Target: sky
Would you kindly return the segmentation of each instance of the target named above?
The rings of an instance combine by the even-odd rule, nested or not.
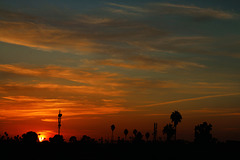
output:
[[[81,1],[69,0],[48,0],[36,1],[0,0],[0,132],[1,136],[6,130],[10,135],[21,135],[28,131],[34,131],[47,138],[57,134],[57,117],[59,110],[63,111],[61,133],[67,138],[73,135],[79,138],[85,134],[97,139],[101,137],[108,139],[111,135],[110,125],[115,124],[115,136],[124,137],[123,130],[127,128],[131,137],[133,128],[144,133],[148,132],[152,133],[154,122],[158,122],[158,136],[166,138],[162,133],[163,126],[171,122],[170,114],[177,109],[182,115],[182,121],[178,126],[177,136],[179,139],[194,140],[194,126],[205,121],[213,125],[213,136],[221,140],[233,139],[240,140],[240,19],[240,3],[236,0],[204,0],[200,1],[186,0],[86,0]]]

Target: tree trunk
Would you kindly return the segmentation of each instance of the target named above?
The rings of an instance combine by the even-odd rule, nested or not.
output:
[[[112,133],[112,140],[111,140],[113,144],[114,139],[113,130]]]
[[[175,128],[175,142],[176,140],[176,131],[177,125]]]

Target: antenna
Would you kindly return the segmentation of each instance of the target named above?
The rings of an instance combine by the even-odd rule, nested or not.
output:
[[[61,110],[59,110],[58,119],[58,135],[60,135],[60,131],[61,123],[61,116],[62,118]]]

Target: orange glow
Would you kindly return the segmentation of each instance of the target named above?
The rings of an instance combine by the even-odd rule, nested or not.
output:
[[[47,138],[43,135],[39,135],[38,138],[39,138],[39,142],[41,142],[45,139]]]
[[[49,137],[54,137],[52,136],[56,133],[51,130],[43,130],[39,132],[37,132],[38,136],[39,142],[41,142],[45,140],[48,140]]]

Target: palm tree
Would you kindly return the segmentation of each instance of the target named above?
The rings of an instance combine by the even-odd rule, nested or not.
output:
[[[176,140],[176,128],[179,122],[181,122],[182,118],[181,114],[179,113],[181,112],[175,111],[173,112],[172,113],[170,117],[170,118],[174,124],[175,132],[175,142]]]
[[[113,132],[115,129],[115,125],[113,124],[111,125],[112,135],[112,141],[113,143],[114,135],[113,137]]]
[[[148,132],[146,132],[145,136],[147,140],[147,143],[150,136],[150,133]]]
[[[162,130],[163,134],[167,134],[167,141],[170,141],[175,133],[175,130],[172,124],[168,124],[163,128],[163,132]]]
[[[126,141],[128,133],[128,130],[126,128],[124,131],[125,138],[125,142]]]

